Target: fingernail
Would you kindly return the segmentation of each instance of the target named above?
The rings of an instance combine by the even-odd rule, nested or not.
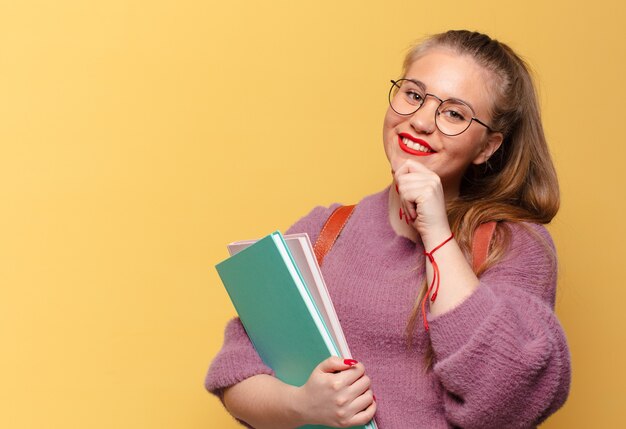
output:
[[[405,218],[406,223],[409,224],[410,224],[409,218],[408,214]]]
[[[398,194],[399,194],[399,189],[397,184],[395,184],[395,189]]]
[[[351,366],[358,364],[358,361],[357,361],[353,359],[344,359],[344,364]]]
[[[401,207],[399,210],[399,218],[402,219],[403,215],[403,211]]]
[[[376,402],[376,397],[374,394],[373,397],[374,402]]]

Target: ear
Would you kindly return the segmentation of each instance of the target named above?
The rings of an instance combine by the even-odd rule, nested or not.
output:
[[[485,163],[499,148],[503,141],[503,134],[499,132],[492,132],[488,134],[487,139],[483,147],[472,162],[472,163],[477,165]]]

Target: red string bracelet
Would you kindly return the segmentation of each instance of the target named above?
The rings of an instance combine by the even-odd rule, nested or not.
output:
[[[447,243],[454,238],[454,234],[450,234],[452,235],[444,241],[429,252],[424,251],[424,255],[426,255],[431,263],[433,270],[433,278],[430,286],[422,301],[421,305],[422,309],[423,323],[426,331],[430,329],[427,321],[425,305],[428,298],[430,296],[434,286],[436,285],[434,292],[431,297],[431,301],[434,302],[436,298],[439,289],[440,279],[439,269],[433,255],[435,251],[436,251],[442,247]]]

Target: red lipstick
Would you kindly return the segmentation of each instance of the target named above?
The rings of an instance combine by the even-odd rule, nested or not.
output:
[[[403,151],[412,155],[419,156],[428,156],[436,153],[430,146],[426,141],[416,138],[408,134],[404,133],[400,133],[398,137],[398,142],[400,147]],[[429,152],[425,152],[410,148],[403,142],[403,138],[405,138],[428,149]]]

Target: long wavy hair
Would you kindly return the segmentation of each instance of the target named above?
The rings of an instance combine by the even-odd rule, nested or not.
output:
[[[459,196],[446,205],[451,228],[459,245],[467,259],[471,261],[472,240],[477,227],[483,223],[493,221],[498,222],[487,259],[476,271],[477,276],[498,262],[506,252],[511,237],[504,222],[516,222],[549,223],[557,213],[560,202],[558,182],[545,137],[536,93],[528,65],[509,46],[480,33],[463,30],[454,30],[429,37],[411,49],[406,56],[403,65],[403,77],[414,62],[433,49],[447,49],[459,54],[469,56],[490,73],[491,81],[490,94],[493,102],[490,111],[492,128],[503,135],[503,141],[499,149],[483,164],[470,166],[462,179]],[[419,303],[427,291],[425,279],[407,325],[409,345],[420,314]],[[432,347],[427,353],[427,367],[432,364]]]

